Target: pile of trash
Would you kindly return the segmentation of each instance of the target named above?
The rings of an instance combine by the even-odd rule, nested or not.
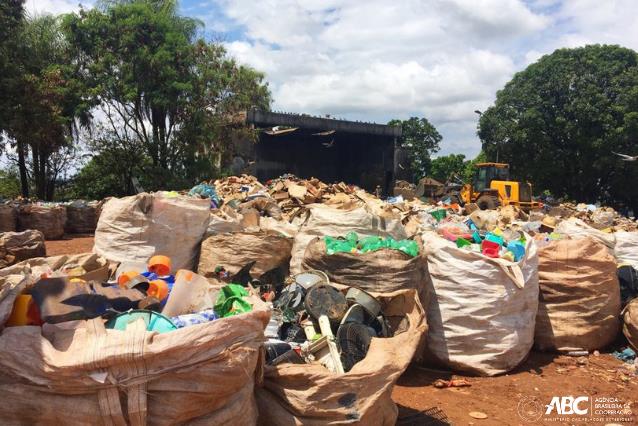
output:
[[[565,219],[573,217],[581,220],[590,226],[600,230],[606,230],[607,232],[628,231],[638,231],[638,224],[636,221],[619,214],[614,208],[581,203],[580,204],[566,203],[561,203],[559,206],[549,209],[548,215]]]
[[[73,422],[82,423],[121,417],[156,422],[160,419],[172,423],[193,419],[215,423],[225,420],[256,422],[257,415],[253,392],[254,373],[259,356],[260,336],[270,317],[265,305],[244,286],[222,283],[215,287],[205,278],[189,270],[174,270],[170,257],[159,255],[152,256],[146,264],[120,263],[114,273],[105,259],[94,254],[74,257],[33,259],[4,270],[0,276],[3,297],[0,301],[0,326],[6,327],[0,337],[0,355],[5,373],[0,381],[5,397],[0,404],[4,419],[38,422],[46,416],[47,421],[61,421],[68,413],[50,413],[61,395],[78,394],[74,399]],[[128,406],[119,405],[118,387],[124,387],[129,398]],[[196,397],[187,389],[195,382],[203,392]],[[27,353],[13,350],[18,343]],[[221,375],[229,378],[222,383],[217,380]],[[171,401],[171,410],[165,410],[167,401]],[[151,393],[160,400],[146,397]]]

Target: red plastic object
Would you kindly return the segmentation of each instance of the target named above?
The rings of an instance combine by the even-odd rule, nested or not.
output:
[[[148,268],[149,272],[155,273],[159,276],[166,276],[170,274],[171,268],[171,260],[168,256],[160,255],[156,255],[151,257],[148,263]]]
[[[494,258],[498,258],[499,256],[500,247],[502,247],[497,243],[491,241],[485,240],[484,240],[481,245],[482,253],[486,256]]]

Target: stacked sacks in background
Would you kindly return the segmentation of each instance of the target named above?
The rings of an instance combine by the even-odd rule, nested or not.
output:
[[[17,213],[18,215],[17,207],[9,203],[0,203],[0,232],[12,232],[16,231],[17,227]]]
[[[535,319],[538,306],[538,254],[534,241],[527,235],[524,254],[517,262],[487,256],[481,253],[465,249],[433,232],[425,232],[422,236],[428,270],[426,281],[430,298],[426,311],[429,330],[425,357],[455,370],[485,375],[494,375],[507,372],[515,367],[525,359],[533,344]]]
[[[102,203],[97,201],[90,201],[76,200],[66,205],[67,219],[65,228],[68,233],[76,234],[91,233],[95,231],[100,214]]]
[[[541,350],[558,351],[599,349],[614,341],[619,329],[620,299],[620,291],[616,270],[616,261],[603,243],[591,237],[551,241],[539,249],[539,271],[540,301],[536,321],[535,344]]]
[[[201,242],[205,234],[210,218],[210,201],[169,193],[160,192],[156,193],[144,193],[122,198],[111,198],[103,206],[96,230],[94,251],[109,260],[120,262],[144,262],[156,253],[161,253],[171,258],[176,269],[195,269]]]
[[[18,215],[18,224],[20,230],[36,230],[41,231],[46,240],[53,240],[62,238],[64,235],[64,229],[66,222],[66,206],[59,204],[52,204],[34,203],[20,205]]]

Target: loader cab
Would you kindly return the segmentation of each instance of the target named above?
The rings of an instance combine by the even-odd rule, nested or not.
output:
[[[476,165],[477,168],[474,174],[473,181],[472,180],[473,191],[478,193],[490,189],[491,183],[493,181],[509,181],[509,165],[502,163],[480,163]]]

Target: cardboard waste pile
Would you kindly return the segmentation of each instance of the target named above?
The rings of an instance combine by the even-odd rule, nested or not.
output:
[[[285,176],[263,183],[244,175],[203,182],[189,191],[146,193],[104,201],[96,228],[94,254],[23,260],[19,251],[2,253],[6,267],[0,270],[0,387],[0,418],[7,423],[94,423],[177,424],[396,424],[398,410],[391,397],[392,387],[411,362],[479,375],[500,375],[518,367],[533,349],[555,352],[599,350],[624,334],[628,345],[638,346],[638,228],[635,221],[605,207],[565,204],[527,213],[511,205],[487,212],[472,204],[461,205],[445,200],[432,204],[406,192],[385,200],[351,185]],[[8,209],[0,210],[0,218],[12,216]]]

